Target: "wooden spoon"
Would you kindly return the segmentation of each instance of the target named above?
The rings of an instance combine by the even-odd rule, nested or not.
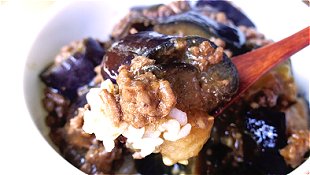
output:
[[[220,114],[229,106],[234,102],[240,98],[243,93],[261,77],[267,72],[274,67],[302,49],[309,45],[309,39],[310,27],[306,27],[306,28],[286,38],[274,43],[267,45],[263,47],[247,53],[232,58],[232,62],[234,63],[237,68],[239,75],[239,89],[235,96],[227,103],[222,107],[216,111],[215,110],[214,116],[218,116]]]

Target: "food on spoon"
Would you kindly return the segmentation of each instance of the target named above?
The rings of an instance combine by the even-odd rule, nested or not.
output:
[[[116,78],[116,82],[114,86],[110,79],[105,80],[99,89],[90,89],[88,103],[92,109],[84,113],[84,131],[95,134],[97,139],[102,140],[107,150],[111,151],[114,147],[114,140],[120,135],[127,137],[126,146],[134,150],[133,158],[143,158],[153,152],[159,152],[163,154],[164,164],[169,165],[179,162],[186,164],[189,158],[196,156],[209,137],[214,118],[207,114],[232,96],[237,91],[238,79],[236,68],[225,55],[222,48],[218,48],[208,40],[198,37],[179,37],[167,36],[153,32],[141,32],[136,34],[130,35],[113,44],[104,58],[102,73],[110,78]],[[100,126],[96,126],[101,110],[103,119]],[[196,99],[191,99],[194,94]],[[111,77],[112,71],[115,75]],[[100,97],[102,102],[100,107]],[[118,68],[117,72],[114,67]]]
[[[160,174],[230,174],[234,172],[238,174],[283,174],[287,173],[304,161],[309,150],[308,108],[303,99],[297,96],[297,89],[292,76],[289,62],[285,62],[266,74],[248,90],[241,100],[229,108],[216,119],[208,114],[231,97],[236,92],[238,85],[237,73],[229,58],[272,42],[256,31],[253,23],[243,13],[228,2],[216,1],[199,1],[194,7],[185,1],[179,1],[164,5],[157,5],[149,7],[133,7],[129,14],[115,26],[109,41],[103,42],[89,38],[64,47],[56,58],[54,64],[42,72],[41,77],[46,86],[43,103],[47,112],[46,123],[51,128],[50,137],[67,160],[87,174],[115,173],[120,174],[136,173],[147,174],[153,173]]]
[[[140,55],[154,59],[155,63],[145,66],[141,69],[146,69],[152,72],[157,76],[164,79],[168,79],[174,89],[174,92],[184,93],[177,98],[180,101],[185,98],[189,99],[193,97],[187,97],[195,94],[195,100],[181,102],[176,105],[190,106],[196,102],[197,109],[210,112],[220,105],[229,100],[237,90],[238,84],[237,71],[235,67],[223,52],[222,47],[217,47],[206,39],[199,37],[192,36],[184,37],[167,36],[153,32],[141,32],[136,34],[130,35],[115,43],[107,52],[102,63],[102,76],[107,79],[114,79],[118,72],[117,70],[119,66],[126,64],[133,58]],[[192,77],[181,77],[182,70],[191,69]],[[180,75],[176,79],[176,74],[177,65],[180,69],[178,71]],[[187,83],[194,86],[185,87]],[[194,89],[196,89],[196,92],[190,93]],[[189,95],[184,95],[188,93]]]

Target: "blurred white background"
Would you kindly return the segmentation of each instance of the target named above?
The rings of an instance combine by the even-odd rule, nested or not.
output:
[[[37,130],[29,116],[28,112],[24,103],[22,87],[22,79],[23,69],[28,50],[42,26],[53,13],[53,11],[67,2],[63,1],[59,2],[44,0],[34,0],[30,1],[14,0],[6,1],[0,0],[0,76],[1,84],[0,88],[1,96],[0,104],[2,112],[0,124],[0,153],[1,157],[0,162],[0,174],[77,174],[70,169],[67,169],[65,161],[59,161],[58,155],[51,151]],[[276,41],[281,39],[308,26],[310,22],[310,12],[309,7],[299,0],[285,1],[250,1],[241,0],[233,2],[246,11],[245,12],[254,21],[260,32],[264,33],[267,37]],[[299,70],[294,74],[299,75],[298,84],[303,86],[305,92],[309,92],[309,86],[310,66],[309,62],[310,56],[309,47],[294,56],[299,60],[294,64]],[[136,1],[108,0],[112,3],[115,3],[116,7],[139,3],[156,3],[156,1]],[[42,53],[43,58],[45,53]]]

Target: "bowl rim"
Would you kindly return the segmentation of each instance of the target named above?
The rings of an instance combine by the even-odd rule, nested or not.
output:
[[[29,48],[27,48],[27,59],[26,57],[25,62],[23,65],[23,75],[22,79],[23,83],[23,98],[24,102],[26,105],[26,109],[28,114],[32,121],[33,126],[36,127],[36,132],[38,132],[41,136],[41,140],[44,140],[45,144],[49,146],[50,151],[52,151],[58,155],[58,158],[63,159],[68,165],[68,169],[70,165],[72,170],[78,170],[78,173],[86,174],[80,170],[67,161],[64,157],[60,155],[48,141],[39,129],[31,114],[29,105],[30,105],[27,101],[25,84],[28,82],[26,82],[27,66],[27,61],[29,60],[29,56],[32,51],[34,46],[38,40],[41,34],[45,31],[47,27],[54,18],[56,18],[57,14],[61,13],[69,6],[77,2],[78,1],[70,0],[66,0],[68,1],[59,2],[61,1],[56,1],[50,8],[44,18],[45,20],[38,25],[39,30],[38,31],[34,38],[30,41]],[[310,157],[308,157],[308,159],[301,164],[291,172],[289,174],[293,175],[298,174],[308,174],[310,173],[309,169],[310,165]],[[159,3],[156,1],[150,1],[154,4]],[[237,1],[235,4],[238,5]],[[138,2],[140,1],[136,1],[134,2]]]
[[[37,27],[37,31],[36,33],[29,43],[26,54],[26,59],[24,60],[22,74],[23,72],[22,81],[23,100],[26,107],[27,116],[28,115],[32,122],[32,127],[35,127],[35,132],[37,132],[40,137],[40,139],[45,142],[41,144],[44,146],[48,149],[48,151],[52,152],[53,156],[57,158],[57,159],[51,161],[62,161],[62,163],[65,163],[69,170],[76,174],[85,174],[85,173],[76,167],[74,166],[69,162],[59,153],[58,149],[55,145],[53,146],[44,135],[40,130],[39,127],[33,117],[31,113],[30,105],[27,100],[27,91],[26,87],[27,81],[27,72],[30,70],[27,70],[27,63],[30,59],[30,55],[34,49],[34,47],[38,41],[40,37],[46,30],[51,21],[56,18],[58,14],[63,13],[63,11],[71,5],[75,3],[75,1],[73,0],[69,0],[65,1],[56,1],[48,10],[46,14],[44,14],[43,21],[40,21]],[[43,106],[40,107],[43,108]],[[47,160],[50,161],[52,160]],[[60,169],[59,172],[61,171]]]

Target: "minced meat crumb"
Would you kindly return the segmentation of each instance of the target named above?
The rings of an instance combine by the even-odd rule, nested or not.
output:
[[[310,149],[310,131],[308,130],[297,130],[296,132],[295,130],[291,136],[292,137],[289,137],[287,146],[280,150],[280,153],[284,158],[287,164],[288,164],[294,168],[295,168],[302,163],[303,160],[304,162],[304,156]]]
[[[129,66],[121,66],[119,69],[119,74],[117,78],[117,83],[119,87],[120,101],[121,108],[123,113],[123,120],[129,122],[134,126],[138,128],[142,127],[147,123],[154,123],[158,119],[167,116],[176,103],[176,98],[174,94],[168,81],[164,80],[157,79],[155,75],[151,72],[139,73],[138,67],[141,67],[141,63],[153,63],[148,58],[142,57],[137,57],[132,60],[132,64]]]
[[[114,124],[117,125],[118,125],[121,119],[122,114],[121,111],[120,106],[117,100],[113,94],[108,92],[106,89],[103,89],[99,94],[101,99],[103,103],[102,108],[106,115],[111,117]]]
[[[197,64],[201,71],[202,71],[206,70],[208,65],[211,64],[217,64],[222,61],[223,57],[223,53],[224,51],[222,47],[218,47],[215,49],[211,46],[210,42],[206,41],[204,41],[198,46],[194,46],[189,48],[189,51],[192,56],[193,56],[192,59],[196,61],[192,63],[195,64]]]

